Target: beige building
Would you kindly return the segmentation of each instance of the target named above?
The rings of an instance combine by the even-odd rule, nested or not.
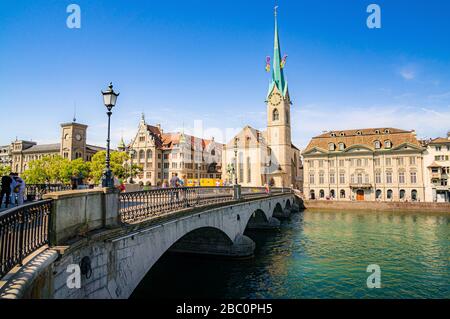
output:
[[[377,129],[363,129],[328,132],[312,138],[307,148],[303,151],[304,179],[304,193],[306,198],[313,199],[323,199],[369,201],[424,201],[425,197],[423,173],[423,157],[424,149],[416,137],[415,131],[407,131],[394,128],[379,128]]]
[[[210,140],[200,138],[179,132],[173,133],[165,133],[159,124],[155,126],[146,124],[144,116],[142,116],[136,135],[128,147],[122,142],[119,146],[119,150],[124,150],[131,153],[131,163],[139,165],[143,167],[143,172],[135,180],[136,182],[151,183],[151,185],[161,185],[163,181],[169,181],[173,174],[177,173],[180,178],[193,179],[210,178],[221,179],[221,161],[223,144],[215,142],[214,139]]]
[[[450,186],[449,182],[450,172],[450,132],[447,133],[447,138],[436,138],[426,142],[425,144],[426,148],[424,155],[424,173],[425,191],[426,189],[425,198],[427,202],[450,202]]]
[[[288,187],[293,186],[299,188],[301,184],[301,168],[300,151],[291,142],[291,116],[290,112],[291,104],[287,81],[284,75],[285,58],[281,59],[281,51],[278,34],[277,15],[275,10],[275,27],[274,50],[272,72],[272,78],[266,98],[267,112],[267,130],[260,131],[247,126],[226,144],[223,154],[223,168],[235,174],[228,174],[227,179],[233,182],[235,178],[230,175],[237,176],[238,183],[244,186],[262,186],[266,183],[278,187]]]
[[[36,142],[20,140],[17,140],[11,143],[10,149],[12,162],[12,170],[20,174],[24,172],[28,168],[29,162],[42,158],[45,156],[54,156],[58,155],[71,160],[81,158],[86,161],[90,161],[93,155],[104,148],[87,144],[86,140],[87,134],[87,125],[74,122],[61,124],[61,136],[60,143],[38,145]]]
[[[10,149],[10,145],[3,145],[5,146],[0,146],[0,166],[8,166],[12,163],[10,163],[11,159]]]

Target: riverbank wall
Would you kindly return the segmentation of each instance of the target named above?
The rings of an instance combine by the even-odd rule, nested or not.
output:
[[[306,209],[316,209],[339,210],[384,211],[399,211],[422,212],[450,213],[450,203],[439,203],[417,202],[373,202],[365,201],[361,202],[353,201],[342,201],[320,200],[307,200],[303,202]]]

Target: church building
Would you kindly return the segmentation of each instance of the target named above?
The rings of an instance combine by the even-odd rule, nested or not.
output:
[[[275,25],[274,48],[272,71],[272,78],[266,98],[267,112],[267,130],[260,131],[249,126],[244,127],[234,138],[225,145],[222,159],[224,171],[228,172],[225,178],[232,184],[237,178],[237,182],[243,186],[262,186],[266,184],[277,187],[292,187],[301,188],[301,172],[302,168],[300,154],[300,150],[291,143],[291,107],[292,103],[289,95],[288,84],[284,74],[285,58],[282,58],[280,43],[278,33],[277,12],[275,7]]]

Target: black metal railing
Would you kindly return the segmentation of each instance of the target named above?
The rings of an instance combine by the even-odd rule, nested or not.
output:
[[[233,200],[233,187],[185,187],[181,188],[163,188],[144,191],[130,192],[120,193],[119,210],[122,222],[128,223],[133,222],[137,222],[152,217],[186,208],[225,202]],[[246,198],[262,196],[269,196],[275,194],[290,192],[291,190],[287,188],[271,188],[268,190],[263,187],[243,187],[241,190],[241,197]]]
[[[72,189],[71,185],[61,184],[27,184],[25,188],[25,197],[27,201],[30,201],[41,200],[43,195],[48,193],[62,191],[66,190],[70,190]]]
[[[23,259],[37,249],[48,243],[48,238],[49,221],[51,210],[51,200],[43,200],[38,202],[24,205],[4,211],[0,215],[0,278],[10,271],[16,265],[21,263]]]
[[[136,222],[151,217],[186,208],[229,201],[233,200],[233,187],[183,187],[181,188],[165,188],[134,192],[124,193],[120,193],[120,215],[123,222]]]

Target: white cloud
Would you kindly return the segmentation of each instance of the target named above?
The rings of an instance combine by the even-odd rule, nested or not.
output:
[[[406,80],[411,80],[415,79],[416,75],[416,72],[414,70],[408,69],[404,69],[400,70],[400,75]]]

